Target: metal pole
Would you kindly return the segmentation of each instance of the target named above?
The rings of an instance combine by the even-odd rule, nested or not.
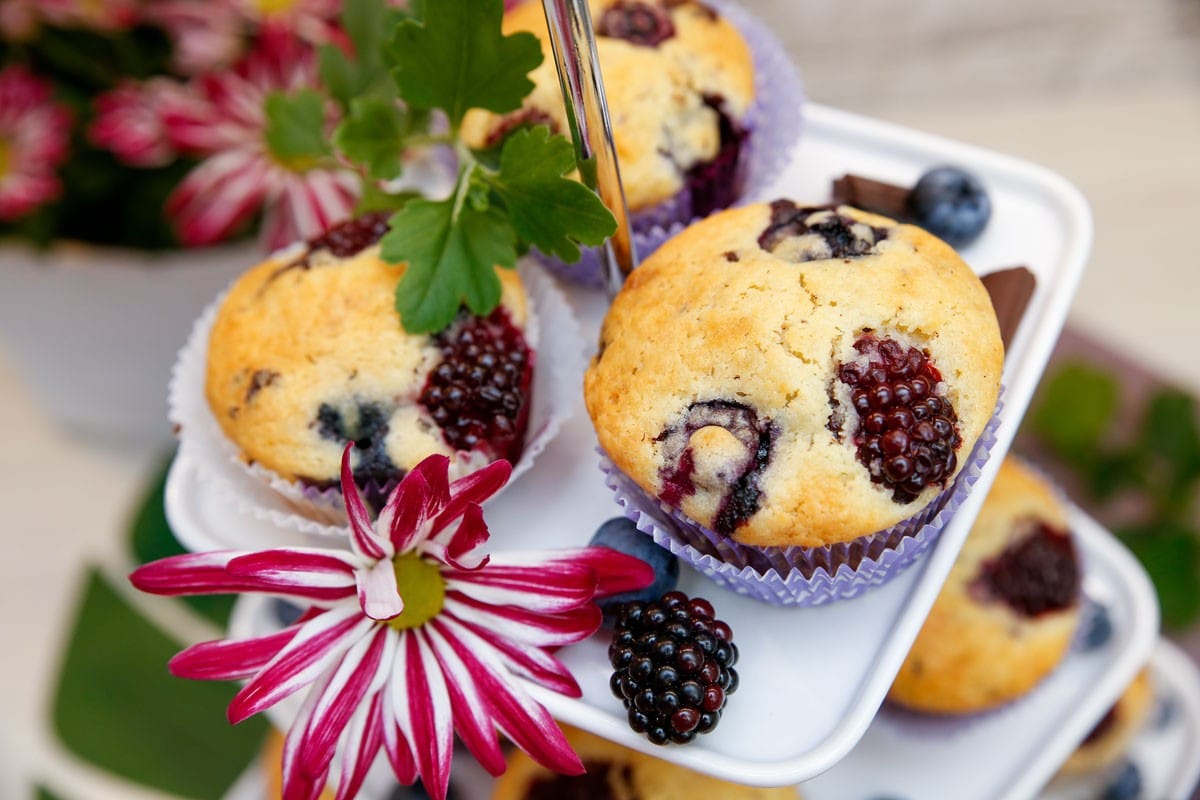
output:
[[[570,127],[584,181],[595,190],[616,218],[618,231],[604,245],[601,252],[605,286],[610,296],[614,296],[637,263],[637,256],[631,236],[628,210],[622,186],[587,0],[543,0],[554,55],[564,97]]]

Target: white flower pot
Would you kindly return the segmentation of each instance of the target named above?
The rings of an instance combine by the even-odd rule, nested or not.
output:
[[[209,301],[237,275],[262,257],[253,242],[212,248],[155,253],[63,243],[43,252],[20,244],[0,244],[0,345],[49,415],[68,428],[112,440],[143,445],[167,440],[170,435],[166,397],[169,374],[177,350],[185,343],[194,320]]]

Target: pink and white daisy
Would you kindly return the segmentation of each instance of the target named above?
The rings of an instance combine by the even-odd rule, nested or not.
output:
[[[506,483],[512,468],[502,460],[451,483],[445,456],[429,456],[400,481],[374,525],[352,479],[348,447],[342,461],[342,488],[350,521],[350,551],[304,548],[188,554],[157,561],[133,572],[132,583],[143,591],[166,595],[253,592],[290,596],[311,607],[294,625],[273,634],[251,640],[206,642],[187,649],[170,661],[172,673],[183,677],[248,681],[229,706],[228,717],[234,724],[308,688],[288,733],[283,754],[284,795],[288,800],[318,797],[337,758],[337,800],[354,796],[379,752],[384,750],[398,779],[408,785],[420,777],[435,800],[443,800],[447,790],[454,733],[487,770],[498,775],[506,768],[498,734],[503,734],[547,768],[578,775],[584,768],[547,711],[523,688],[524,679],[570,696],[580,696],[579,685],[552,651],[593,634],[602,618],[593,598],[647,586],[654,576],[646,563],[604,547],[486,555],[482,548],[490,536],[479,505]]]
[[[49,24],[67,27],[83,27],[100,31],[110,31],[126,29],[138,21],[138,0],[37,0],[36,4],[40,15]]]
[[[67,108],[52,99],[50,85],[34,76],[23,67],[14,65],[0,71],[0,220],[13,220],[58,197],[63,188],[55,170],[67,155],[69,143],[70,114]]]
[[[186,245],[204,245],[223,240],[262,209],[264,215],[260,237],[268,249],[276,249],[298,239],[312,238],[350,215],[361,189],[357,174],[335,162],[291,163],[274,155],[265,137],[268,122],[264,105],[269,94],[318,87],[318,78],[312,49],[280,29],[265,30],[256,47],[231,70],[198,78],[196,101],[165,108],[163,116],[169,138],[180,151],[206,157],[185,179],[168,199],[167,212],[175,218],[181,239]]]
[[[144,7],[142,14],[144,20],[163,29],[173,41],[172,60],[174,68],[184,75],[195,75],[205,72],[228,68],[242,53],[245,38],[244,19],[229,2],[214,2],[210,0],[157,0]]]
[[[334,43],[345,44],[346,38],[335,22],[342,9],[342,0],[228,0],[235,9],[254,25],[260,27],[280,27],[307,41],[316,44]]]
[[[178,108],[198,101],[189,95],[187,88],[174,81],[163,78],[156,78],[143,83],[128,81],[94,99],[95,117],[87,130],[89,138],[96,146],[110,150],[122,161],[132,166],[151,167],[166,165],[177,157],[177,152],[168,135],[163,116],[168,108]]]

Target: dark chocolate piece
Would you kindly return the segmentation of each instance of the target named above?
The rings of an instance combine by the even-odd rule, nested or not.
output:
[[[981,279],[991,298],[998,322],[1003,343],[1007,350],[1019,326],[1036,287],[1036,278],[1030,270],[1022,265],[988,272]]]
[[[852,174],[847,174],[834,180],[832,194],[835,203],[848,205],[868,211],[885,215],[900,221],[909,220],[908,208],[909,188],[883,182]]]

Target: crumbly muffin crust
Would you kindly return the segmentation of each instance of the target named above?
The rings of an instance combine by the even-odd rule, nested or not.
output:
[[[758,788],[735,784],[705,775],[629,749],[577,729],[563,726],[568,740],[588,769],[587,775],[575,777],[558,776],[538,764],[522,751],[516,751],[510,758],[506,772],[497,779],[491,800],[544,800],[548,798],[585,800],[695,800],[699,798],[720,798],[724,800],[800,800],[795,788]]]
[[[1078,582],[1069,593],[1071,600],[1064,604],[1061,600],[1031,616],[1027,601],[1014,605],[989,590],[985,573],[1007,552],[1012,552],[1039,525],[1064,533],[1068,530],[1066,513],[1057,494],[1047,481],[1011,456],[1004,463],[947,580],[890,690],[889,700],[919,711],[953,714],[971,713],[1002,705],[1027,693],[1058,665],[1066,653],[1079,620]],[[1057,567],[1042,574],[1062,573]]]
[[[649,0],[645,3],[624,3],[620,0],[589,0],[592,17],[597,21],[597,44],[626,199],[632,210],[643,210],[674,196],[684,187],[687,169],[715,158],[721,146],[720,119],[714,104],[734,121],[743,121],[754,96],[754,66],[749,48],[736,28],[697,1]],[[541,3],[526,0],[504,15],[504,33],[531,32],[540,38],[545,61],[529,75],[536,87],[524,102],[524,111],[507,117],[473,109],[464,120],[461,136],[470,147],[486,147],[496,132],[523,115],[532,122],[548,122],[557,132],[566,133],[569,129]],[[607,9],[623,5],[645,5],[668,17],[674,34],[650,46],[606,35],[600,23]]]
[[[605,317],[597,352],[585,376],[585,400],[601,445],[614,464],[647,492],[682,510],[688,517],[743,544],[818,546],[851,540],[891,526],[917,513],[942,491],[966,459],[996,407],[1004,353],[990,300],[978,278],[950,247],[920,229],[850,208],[799,208],[786,200],[724,211],[694,225],[664,245],[632,274]],[[859,415],[842,367],[864,364],[863,341],[889,341],[912,349],[937,369],[925,389],[952,407],[955,460],[945,478],[900,501],[859,454]]]
[[[325,248],[305,254],[269,258],[237,279],[220,305],[209,339],[206,384],[207,401],[222,430],[239,447],[246,461],[257,463],[285,478],[320,485],[335,484],[345,442],[353,438],[360,445],[353,457],[355,471],[373,478],[397,477],[431,453],[455,453],[419,399],[430,372],[442,358],[435,336],[405,333],[394,308],[394,290],[406,267],[382,261],[378,244],[342,258]],[[503,288],[501,309],[515,327],[523,330],[527,320],[526,298],[518,276],[513,270],[497,269]]]
[[[1150,715],[1154,697],[1153,682],[1148,668],[1144,668],[1092,731],[1066,761],[1060,771],[1060,775],[1080,775],[1097,773],[1116,764],[1124,754]]]

